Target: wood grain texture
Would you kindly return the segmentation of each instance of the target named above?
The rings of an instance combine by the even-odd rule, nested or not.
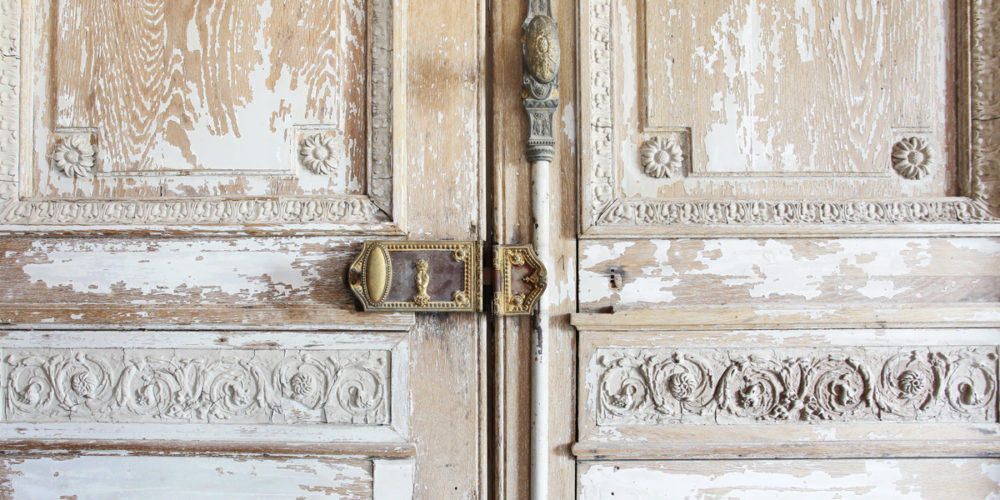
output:
[[[367,461],[306,458],[265,458],[250,456],[240,456],[228,458],[212,457],[101,456],[57,455],[49,457],[25,456],[7,456],[0,466],[0,493],[9,498],[134,498],[138,496],[152,499],[240,497],[275,498],[371,498],[373,491],[372,465]]]
[[[581,467],[579,477],[580,499],[636,498],[663,499],[684,498],[723,499],[811,499],[832,498],[877,500],[886,498],[917,499],[992,498],[1000,491],[1000,463],[995,460],[850,460],[833,463],[816,461],[720,461],[588,463]]]
[[[692,174],[749,174],[792,175],[807,173],[863,173],[876,177],[890,174],[888,156],[896,129],[907,129],[931,136],[941,169],[934,171],[935,181],[919,187],[931,193],[949,185],[946,173],[953,142],[954,110],[946,98],[954,84],[952,62],[953,1],[842,4],[834,2],[730,2],[693,9],[682,1],[654,0],[639,6],[636,15],[640,39],[639,118],[645,129],[690,128],[692,136]]]
[[[973,92],[963,76],[970,73],[979,88],[994,80],[991,60],[977,55],[989,51],[995,9],[982,3],[924,2],[836,4],[820,2],[783,2],[765,5],[747,0],[697,8],[670,2],[592,0],[579,10],[581,93],[587,105],[581,108],[583,233],[598,236],[667,232],[676,235],[747,234],[876,234],[883,231],[909,234],[954,232],[967,222],[993,222],[994,132],[989,120],[968,120],[971,110],[994,108],[995,92]],[[913,136],[935,151],[919,181],[900,177],[894,146]],[[648,163],[670,165],[675,174],[659,180],[642,173]],[[656,146],[674,140],[672,148]]]
[[[36,79],[50,78],[53,116],[40,115],[50,133],[65,129],[93,130],[99,153],[98,173],[92,185],[51,174],[44,161],[38,163],[36,195],[102,198],[144,198],[208,196],[364,193],[367,149],[367,8],[364,2],[314,1],[286,3],[273,11],[265,2],[192,1],[177,5],[155,0],[109,6],[100,1],[53,2],[49,17],[39,17],[36,32],[44,49],[39,50]],[[338,158],[338,173],[327,178],[312,176],[298,167],[299,126],[327,127],[346,154]],[[197,178],[199,173],[214,174],[216,178]],[[45,159],[44,149],[35,155]],[[196,175],[186,180],[177,175]]]
[[[170,450],[187,457],[234,450],[414,457],[411,474],[418,487],[402,485],[419,498],[486,497],[485,322],[474,316],[359,315],[344,285],[346,266],[364,239],[388,234],[416,239],[485,239],[484,56],[485,14],[482,2],[404,4],[382,0],[367,2],[293,2],[268,10],[267,3],[222,1],[181,2],[175,12],[154,1],[119,5],[102,23],[118,23],[102,33],[70,21],[62,28],[81,31],[63,38],[56,28],[63,16],[99,16],[100,2],[54,2],[25,18],[34,76],[57,60],[67,75],[80,70],[66,54],[75,51],[95,58],[82,61],[95,71],[86,81],[42,77],[22,94],[43,124],[37,131],[70,126],[75,134],[90,134],[94,125],[55,121],[86,116],[114,124],[110,116],[122,117],[121,130],[154,135],[113,144],[121,155],[151,148],[139,172],[108,171],[109,179],[122,179],[127,188],[95,190],[87,181],[56,181],[51,195],[77,197],[53,203],[7,198],[0,218],[23,236],[3,238],[3,322],[12,330],[42,327],[39,339],[102,325],[124,330],[126,339],[159,324],[166,339],[192,339],[191,349],[209,349],[217,341],[190,330],[222,332],[279,326],[259,349],[294,338],[288,330],[317,332],[316,345],[326,345],[331,328],[370,338],[385,332],[409,332],[409,353],[400,369],[409,382],[395,381],[407,405],[393,404],[407,421],[405,432],[367,433],[341,426],[339,431],[304,434],[290,426],[269,434],[243,426],[139,429],[125,425],[59,427],[38,424],[6,429],[5,443],[34,453],[59,447],[127,450],[145,438],[145,451]],[[328,129],[342,134],[355,182],[265,172],[294,169],[291,133]],[[24,185],[48,185],[36,173],[49,165],[44,153],[55,144],[55,137],[29,137],[36,127],[28,125],[18,135],[38,162],[22,169]],[[186,150],[188,138],[196,160],[180,154],[167,158],[187,168],[174,184],[160,181],[175,175],[154,148]],[[37,232],[62,224],[74,225],[62,238],[39,238]],[[195,151],[198,139],[212,142],[217,159]],[[96,44],[81,48],[52,43],[82,37]],[[201,434],[209,446],[189,448],[183,438]],[[274,141],[283,141],[283,159],[272,161]],[[4,22],[18,19],[9,2],[3,4]],[[120,60],[99,59],[113,42]],[[384,141],[383,163],[368,150]],[[369,60],[380,54],[390,65],[381,68]],[[87,85],[104,87],[90,98]],[[296,107],[295,98],[314,106]],[[215,339],[239,338],[226,332]],[[253,160],[240,166],[240,154]],[[134,14],[140,22],[121,22]],[[120,201],[94,200],[99,195]]]
[[[405,210],[392,206],[405,190],[397,182],[393,163],[404,158],[405,57],[397,57],[405,16],[388,1],[298,1],[273,10],[268,2],[189,1],[170,8],[156,1],[116,6],[105,16],[98,1],[52,2],[22,14],[12,4],[2,10],[12,46],[24,47],[5,60],[5,71],[11,76],[2,99],[11,113],[17,114],[9,104],[20,101],[20,125],[6,128],[19,147],[20,164],[13,156],[5,166],[0,221],[15,230],[30,226],[73,226],[72,230],[164,230],[176,232],[241,231],[293,234],[292,226],[310,226],[305,231],[374,230],[399,234]]]

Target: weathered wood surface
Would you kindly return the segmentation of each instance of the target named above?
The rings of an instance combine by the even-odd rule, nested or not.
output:
[[[726,2],[700,7],[671,1],[589,0],[582,5],[579,16],[581,97],[581,190],[582,232],[592,236],[659,234],[710,236],[724,234],[946,234],[962,231],[965,222],[996,222],[996,167],[991,157],[1000,138],[992,124],[996,104],[994,60],[984,56],[995,43],[995,10],[985,3],[954,1],[838,4],[827,2]]]
[[[995,460],[955,459],[951,460],[913,460],[771,461],[688,461],[666,462],[588,462],[581,466],[579,476],[579,498],[590,499],[638,498],[658,499],[689,498],[712,499],[821,499],[830,498],[879,500],[888,498],[913,499],[994,498],[1000,490],[1000,462]]]
[[[0,494],[6,498],[73,498],[78,499],[137,498],[161,499],[192,498],[336,498],[340,499],[373,498],[372,462],[353,459],[301,458],[284,457],[264,458],[245,456],[190,456],[82,455],[67,454],[46,456],[7,456],[0,463]]]
[[[931,136],[941,168],[934,171],[934,182],[919,185],[912,193],[941,194],[948,191],[947,171],[955,117],[951,103],[946,99],[954,85],[953,28],[955,24],[953,1],[902,1],[889,4],[821,2],[723,2],[694,8],[683,1],[661,0],[629,4],[622,20],[617,32],[625,50],[635,47],[635,54],[621,54],[623,63],[635,57],[635,65],[625,65],[615,77],[623,85],[624,123],[641,124],[639,129],[655,135],[657,129],[686,129],[691,135],[691,176],[723,173],[796,177],[800,174],[865,174],[875,177],[891,174],[889,156],[897,129],[907,129]],[[641,183],[631,175],[626,190],[668,197],[684,193],[662,183]],[[636,171],[634,155],[624,155],[625,172]],[[627,146],[637,150],[642,136],[628,134]],[[823,194],[863,196],[860,192]],[[796,183],[794,194],[805,194]]]
[[[878,318],[877,311],[852,310],[853,322],[880,321],[879,328],[851,327],[835,314],[815,309],[814,324],[804,328],[800,322],[811,315],[806,311],[762,310],[772,323],[765,325],[722,323],[720,329],[673,327],[669,310],[650,314],[578,315],[573,322],[580,328],[578,406],[578,440],[573,452],[584,458],[755,458],[919,456],[971,456],[994,455],[998,433],[996,406],[998,321],[997,308],[981,306],[951,311],[968,319],[959,326],[902,325],[911,320],[906,313]],[[706,321],[726,313],[726,308],[717,308],[699,316]],[[961,397],[959,386],[979,391],[969,398]],[[725,369],[714,365],[720,359]],[[948,309],[931,309],[928,314]]]
[[[273,440],[257,425],[116,423],[30,424],[9,430],[3,441],[20,450],[130,449],[139,441],[144,453],[172,450],[185,459],[213,461],[211,453],[312,453],[378,457],[412,455],[414,464],[385,491],[388,498],[410,490],[417,498],[486,497],[486,340],[484,319],[473,316],[362,315],[356,312],[345,283],[345,267],[364,239],[387,234],[414,239],[485,239],[484,6],[481,2],[296,2],[268,7],[266,2],[187,2],[169,9],[163,0],[107,6],[100,2],[51,2],[48,9],[19,9],[21,2],[1,1],[6,41],[17,40],[18,14],[24,14],[26,33],[3,54],[3,130],[22,142],[22,163],[6,162],[1,173],[4,229],[21,235],[0,239],[0,319],[15,342],[4,347],[4,355],[28,352],[62,353],[49,340],[71,337],[79,330],[108,328],[127,350],[141,351],[146,340],[173,354],[204,353],[230,341],[247,350],[339,349],[407,331],[409,355],[391,357],[405,377],[392,383],[407,404],[392,403],[407,420],[406,428],[386,433],[387,426],[335,425],[325,431],[308,433],[300,426],[274,425]],[[106,185],[52,170],[48,158],[56,144],[41,136],[57,127],[106,127],[108,156],[96,160],[109,176]],[[316,173],[293,147],[302,144],[294,134],[315,128],[344,143],[344,158],[329,175]],[[75,196],[52,204],[15,199],[41,186],[42,196]],[[25,111],[19,131],[7,112],[20,96]],[[391,153],[392,169],[369,150],[390,132],[382,159]],[[34,233],[62,224],[61,237],[40,237]],[[18,85],[17,66],[25,73],[28,88]],[[293,200],[302,196],[322,196],[313,204]],[[148,462],[138,461],[135,469],[149,474]],[[204,440],[205,446],[191,446],[192,435]],[[315,335],[302,344],[297,334]],[[88,135],[90,128],[66,133]],[[376,65],[381,56],[391,67]]]
[[[580,244],[580,310],[590,312],[681,305],[742,305],[765,301],[772,304],[839,303],[871,304],[955,302],[997,302],[1000,298],[1000,241],[992,238],[930,239],[710,239],[585,241]]]
[[[52,9],[38,9],[34,21],[35,79],[55,101],[38,109],[38,147],[55,145],[59,131],[94,131],[97,150],[97,175],[90,184],[52,171],[44,153],[35,154],[36,195],[44,197],[84,197],[138,199],[167,197],[314,194],[362,194],[366,186],[366,159],[369,142],[367,113],[368,1],[296,2],[272,9],[264,2],[186,2],[182,5],[156,0],[139,3],[51,2]],[[299,143],[315,132],[329,137],[332,175],[312,170],[299,161]],[[216,178],[197,175],[215,172]]]

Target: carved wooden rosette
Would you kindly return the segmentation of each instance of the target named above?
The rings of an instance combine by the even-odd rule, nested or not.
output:
[[[481,286],[482,264],[481,243],[470,241],[368,241],[348,271],[349,286],[364,310],[381,311],[477,312],[482,310]]]

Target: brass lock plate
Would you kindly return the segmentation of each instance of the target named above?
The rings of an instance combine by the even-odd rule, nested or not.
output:
[[[495,286],[495,291],[493,308],[495,314],[503,316],[534,314],[535,306],[545,289],[547,282],[547,272],[531,245],[502,245],[495,247],[494,255],[494,267],[498,281]]]
[[[350,287],[365,311],[477,312],[482,310],[482,243],[473,241],[370,241],[365,243],[361,253],[350,266],[348,278]]]

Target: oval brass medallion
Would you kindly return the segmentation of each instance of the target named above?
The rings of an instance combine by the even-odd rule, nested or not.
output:
[[[528,25],[525,35],[525,58],[527,69],[536,80],[543,83],[550,83],[555,79],[558,70],[560,50],[555,20],[547,16],[541,15],[535,17]]]
[[[373,304],[377,304],[384,299],[388,292],[390,280],[391,266],[391,261],[388,253],[380,245],[374,245],[369,253],[366,265],[366,279],[368,298]]]

